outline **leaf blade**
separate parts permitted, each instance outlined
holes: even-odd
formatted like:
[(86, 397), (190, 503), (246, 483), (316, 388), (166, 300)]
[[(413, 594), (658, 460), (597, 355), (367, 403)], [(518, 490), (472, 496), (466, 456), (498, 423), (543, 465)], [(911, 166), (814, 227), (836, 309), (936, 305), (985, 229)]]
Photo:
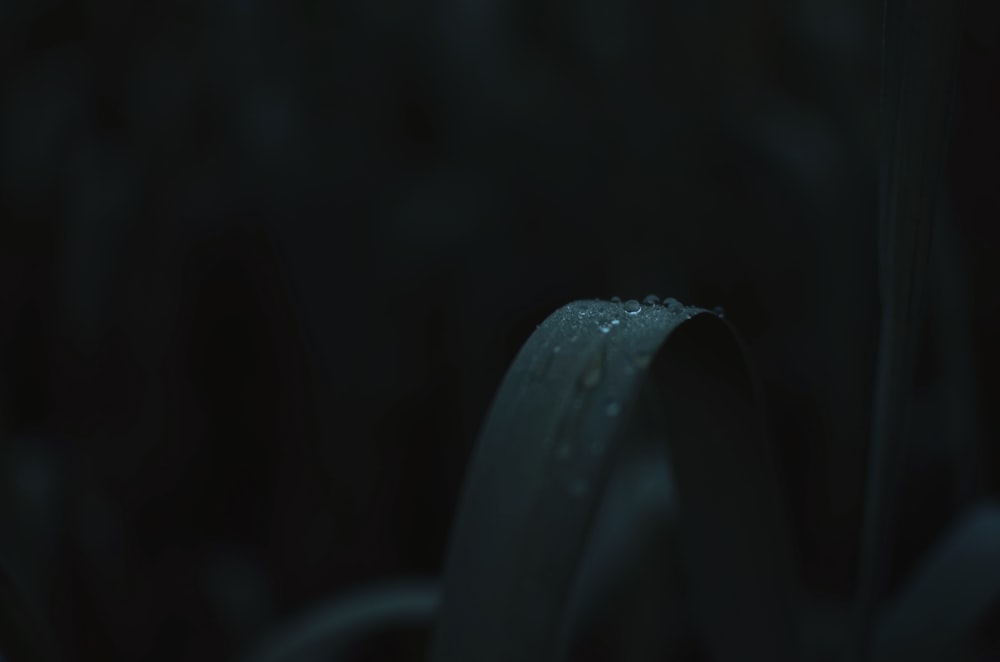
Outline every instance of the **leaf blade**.
[(989, 503), (975, 508), (959, 521), (925, 557), (904, 589), (880, 621), (873, 651), (873, 659), (877, 662), (911, 661), (916, 662), (935, 662), (956, 659), (956, 654), (969, 640), (988, 609), (1000, 599), (1000, 505)]
[[(576, 302), (557, 311), (529, 338), (501, 386), (480, 437), (456, 520), (446, 571), (442, 610), (434, 639), (433, 658), (438, 662), (465, 660), (552, 660), (563, 651), (564, 616), (588, 530), (610, 469), (627, 440), (621, 437), (625, 420), (635, 414), (646, 383), (668, 386), (659, 396), (672, 431), (667, 444), (678, 475), (698, 475), (679, 490), (681, 502), (689, 504), (681, 536), (689, 537), (684, 561), (695, 583), (694, 594), (711, 593), (711, 599), (696, 604), (704, 641), (718, 660), (755, 659), (792, 660), (793, 636), (787, 587), (776, 575), (789, 571), (788, 564), (765, 568), (709, 554), (714, 544), (741, 542), (757, 551), (756, 560), (772, 552), (775, 558), (788, 558), (788, 549), (776, 550), (775, 536), (755, 535), (751, 522), (769, 530), (781, 519), (772, 493), (774, 475), (764, 470), (770, 460), (755, 458), (763, 445), (751, 380), (744, 375), (745, 357), (728, 324), (707, 311), (653, 306), (630, 316), (627, 306), (608, 302)], [(692, 407), (735, 371), (742, 376), (737, 395), (743, 402), (741, 429), (752, 430), (750, 437), (717, 435), (711, 448), (698, 444), (705, 439), (704, 428), (734, 412), (709, 408), (695, 412)], [(752, 462), (730, 467), (726, 480), (744, 481), (739, 490), (721, 491), (712, 471), (712, 454), (729, 445), (750, 441)], [(716, 379), (687, 384), (686, 377), (705, 371), (702, 360), (718, 359)], [(699, 523), (702, 514), (725, 515), (725, 532)], [(685, 360), (685, 353), (698, 348), (697, 360)], [(727, 545), (737, 556), (747, 550)], [(728, 631), (742, 625), (738, 637)], [(740, 478), (740, 468), (752, 478)], [(711, 558), (716, 568), (702, 562)], [(728, 351), (718, 352), (721, 341)]]
[(934, 218), (948, 143), (948, 129), (957, 62), (958, 2), (951, 0), (885, 0), (882, 74), (879, 239), (879, 288), (882, 307), (876, 371), (858, 591), (858, 607), (851, 657), (866, 660), (871, 642), (873, 619), (886, 591), (893, 546), (893, 529), (900, 495), (917, 343), (917, 332), (922, 315)]

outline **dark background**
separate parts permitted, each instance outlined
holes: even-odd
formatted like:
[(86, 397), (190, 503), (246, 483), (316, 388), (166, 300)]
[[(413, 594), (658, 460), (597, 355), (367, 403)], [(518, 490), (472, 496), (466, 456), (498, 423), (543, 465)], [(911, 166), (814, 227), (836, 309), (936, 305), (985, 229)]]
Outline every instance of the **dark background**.
[[(384, 578), (438, 575), (464, 469), (489, 401), (520, 345), (547, 313), (573, 299), (657, 294), (704, 306), (721, 305), (744, 336), (765, 386), (807, 591), (832, 604), (847, 604), (854, 584), (877, 324), (876, 255), (880, 2), (849, 0), (661, 2), (635, 0), (238, 1), (139, 3), (38, 1), (0, 3), (0, 560), (53, 631), (65, 659), (128, 660), (218, 659), (234, 656), (263, 632), (325, 597)], [(1000, 489), (997, 399), (1000, 211), (1000, 25), (994, 3), (969, 3), (946, 176), (948, 196), (935, 242), (898, 572), (901, 576), (969, 497)], [(953, 471), (953, 457), (977, 458), (978, 475)], [(415, 660), (413, 642), (392, 652)]]

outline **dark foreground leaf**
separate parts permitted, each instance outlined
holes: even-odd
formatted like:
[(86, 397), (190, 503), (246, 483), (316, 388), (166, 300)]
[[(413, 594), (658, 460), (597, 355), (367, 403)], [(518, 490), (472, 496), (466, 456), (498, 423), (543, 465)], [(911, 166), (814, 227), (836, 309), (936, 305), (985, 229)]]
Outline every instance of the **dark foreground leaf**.
[(423, 582), (394, 584), (370, 588), (342, 596), (305, 614), (268, 636), (246, 658), (247, 662), (300, 662), (337, 659), (337, 653), (360, 638), (403, 627), (426, 626), (432, 622), (439, 604), (440, 594), (437, 584)]
[(1000, 602), (1000, 505), (986, 504), (978, 507), (961, 520), (927, 556), (905, 588), (879, 623), (872, 658), (875, 662), (943, 662), (969, 658), (963, 654), (989, 609)]
[(582, 610), (571, 604), (590, 530), (613, 468), (638, 437), (659, 439), (673, 468), (679, 514), (679, 562), (689, 586), (694, 626), (704, 651), (714, 660), (791, 660), (795, 654), (790, 598), (791, 560), (780, 500), (752, 380), (741, 347), (727, 322), (707, 311), (679, 306), (583, 301), (564, 306), (547, 319), (525, 344), (502, 384), (487, 419), (467, 478), (453, 533), (433, 651), (435, 662), (563, 659), (573, 627), (566, 617)]

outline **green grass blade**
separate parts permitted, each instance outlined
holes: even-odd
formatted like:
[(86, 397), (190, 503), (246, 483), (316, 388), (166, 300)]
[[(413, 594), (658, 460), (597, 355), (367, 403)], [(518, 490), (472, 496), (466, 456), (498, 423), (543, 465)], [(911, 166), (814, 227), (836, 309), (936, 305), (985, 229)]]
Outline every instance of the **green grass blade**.
[[(793, 630), (788, 591), (789, 549), (783, 537), (781, 510), (753, 386), (740, 345), (726, 322), (706, 311), (683, 307), (585, 301), (564, 306), (547, 319), (525, 344), (499, 389), (479, 440), (453, 530), (441, 612), (434, 638), (433, 658), (436, 662), (555, 661), (565, 652), (566, 616), (591, 525), (612, 469), (629, 443), (628, 432), (638, 414), (654, 417), (647, 424), (659, 430), (676, 476), (683, 564), (695, 598), (692, 608), (705, 649), (714, 660), (792, 660)], [(659, 406), (640, 407), (643, 394), (652, 394)]]

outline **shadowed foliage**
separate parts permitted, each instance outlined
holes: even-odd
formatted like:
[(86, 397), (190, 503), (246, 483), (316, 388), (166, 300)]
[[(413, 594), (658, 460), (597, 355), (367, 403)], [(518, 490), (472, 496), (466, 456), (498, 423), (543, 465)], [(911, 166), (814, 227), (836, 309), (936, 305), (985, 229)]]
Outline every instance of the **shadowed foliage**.
[[(999, 607), (991, 567), (1000, 476), (1000, 344), (1000, 224), (1000, 5), (990, 0), (806, 0), (794, 3), (507, 0), (374, 1), (256, 0), (134, 4), (116, 0), (14, 0), (0, 5), (0, 655), (5, 660), (177, 660), (263, 656), (415, 661), (427, 659), (718, 660), (977, 660), (996, 656)], [(652, 289), (704, 308), (639, 298)], [(636, 295), (641, 312), (601, 298)], [(579, 335), (558, 320), (583, 312)]]

